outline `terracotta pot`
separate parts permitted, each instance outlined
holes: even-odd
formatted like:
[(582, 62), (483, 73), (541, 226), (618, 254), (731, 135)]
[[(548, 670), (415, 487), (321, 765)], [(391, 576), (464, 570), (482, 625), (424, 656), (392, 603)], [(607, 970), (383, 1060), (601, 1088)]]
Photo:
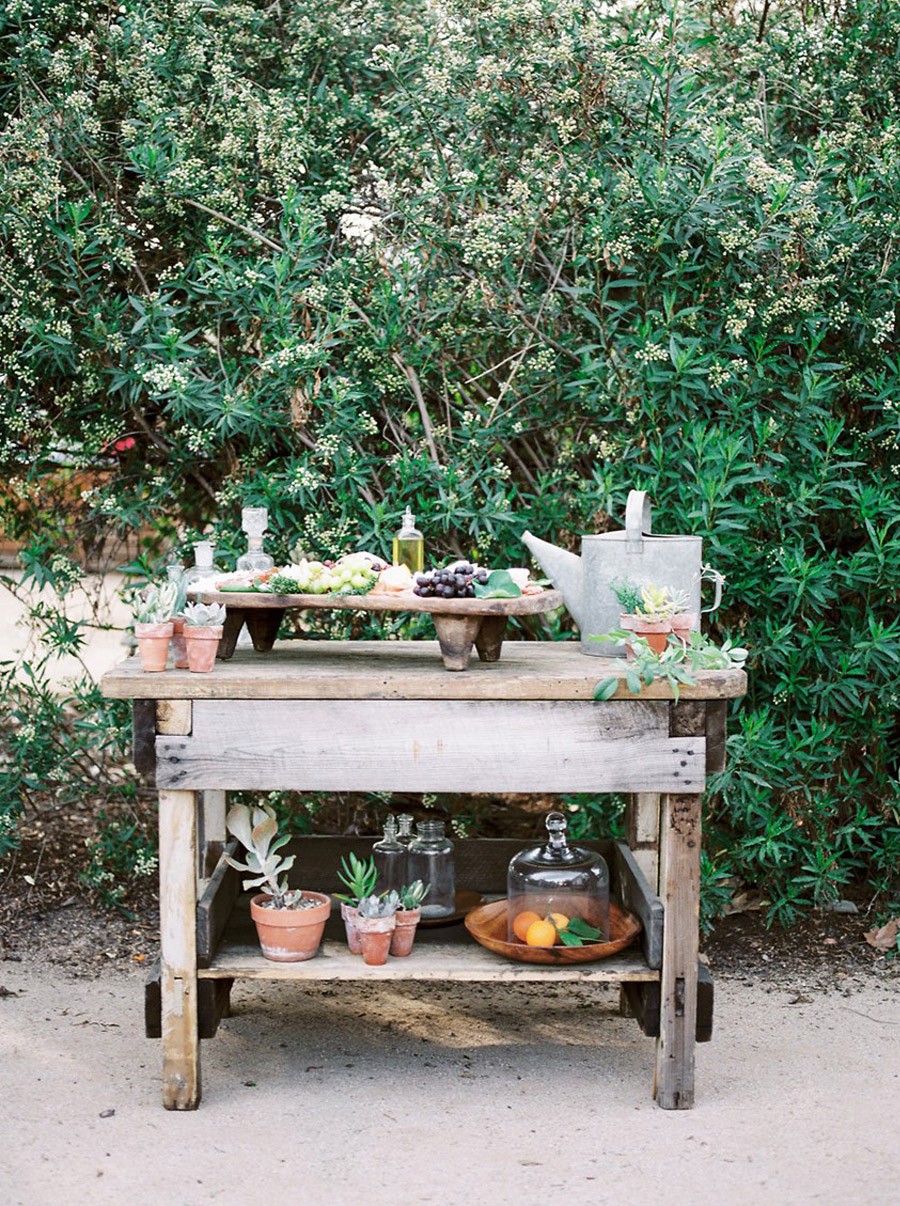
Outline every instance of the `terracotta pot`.
[(362, 955), (362, 946), (358, 926), (358, 909), (346, 903), (341, 903), (341, 916), (344, 922), (348, 946), (351, 954)]
[[(620, 618), (620, 625), (622, 629), (644, 637), (652, 650), (658, 654), (664, 652), (668, 641), (668, 637), (672, 630), (672, 624), (670, 620), (655, 621), (638, 614), (622, 614)], [(626, 655), (633, 660), (633, 647), (626, 642)]]
[(192, 672), (211, 672), (214, 667), (218, 649), (218, 645), (223, 633), (223, 626), (197, 626), (185, 625), (184, 632), (188, 666)]
[(303, 891), (303, 899), (311, 899), (317, 902), (316, 907), (301, 909), (271, 909), (262, 907), (262, 902), (272, 899), (268, 894), (260, 893), (251, 899), (251, 915), (255, 923), (263, 955), (270, 960), (280, 962), (295, 962), (308, 960), (316, 956), (331, 909), (331, 898), (321, 893)]
[(395, 916), (379, 918), (367, 918), (359, 916), (357, 920), (364, 962), (368, 965), (379, 966), (386, 963), (392, 937), (395, 927)]
[(692, 631), (699, 631), (699, 615), (694, 612), (684, 612), (673, 615), (671, 622), (672, 631), (679, 639), (683, 645), (687, 645)]
[(185, 622), (183, 616), (173, 617), (173, 630), (172, 643), (173, 664), (175, 669), (183, 669), (188, 668), (188, 664), (184, 633)]
[(171, 621), (163, 623), (135, 623), (135, 630), (142, 670), (146, 672), (165, 672), (170, 641), (173, 631), (173, 625)]
[(396, 925), (390, 942), (390, 955), (404, 958), (410, 954), (413, 946), (417, 927), (421, 917), (421, 909), (408, 910), (398, 909), (395, 915)]

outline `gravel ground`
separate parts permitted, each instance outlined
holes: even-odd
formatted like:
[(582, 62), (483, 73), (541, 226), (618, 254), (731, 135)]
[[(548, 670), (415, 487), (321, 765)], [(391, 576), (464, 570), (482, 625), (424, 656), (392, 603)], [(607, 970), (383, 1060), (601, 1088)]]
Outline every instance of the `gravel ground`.
[(687, 1113), (662, 1112), (650, 1100), (654, 1044), (615, 1012), (615, 993), (581, 986), (318, 986), (304, 991), (290, 984), (237, 984), (234, 1014), (203, 1048), (204, 1101), (195, 1114), (169, 1114), (160, 1107), (159, 1045), (143, 1039), (140, 971), (111, 962), (97, 978), (72, 977), (44, 959), (0, 962), (0, 1059), (4, 1084), (0, 1192), (4, 1206), (143, 1203), (231, 1203), (288, 1198), (308, 1206), (391, 1206), (395, 1203), (503, 1206), (507, 1203), (621, 1202), (640, 1194), (702, 1206), (802, 1203), (892, 1205), (900, 1199), (900, 1172), (894, 1111), (900, 1096), (900, 979), (887, 968), (842, 974), (830, 987), (796, 970), (786, 982), (726, 979), (717, 983), (716, 1037), (698, 1050), (697, 1106)]

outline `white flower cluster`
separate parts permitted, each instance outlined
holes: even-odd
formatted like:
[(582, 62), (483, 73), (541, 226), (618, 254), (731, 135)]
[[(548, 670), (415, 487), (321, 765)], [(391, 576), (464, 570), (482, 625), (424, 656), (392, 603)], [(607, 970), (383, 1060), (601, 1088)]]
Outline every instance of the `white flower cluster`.
[(638, 362), (647, 364), (656, 361), (666, 361), (670, 359), (670, 354), (668, 348), (659, 344), (648, 344), (637, 350), (633, 355)]
[(146, 369), (141, 373), (142, 381), (152, 389), (160, 393), (180, 392), (187, 386), (189, 379), (188, 373), (184, 366), (172, 364), (167, 365), (159, 364)]
[(339, 227), (342, 237), (350, 243), (356, 243), (363, 247), (371, 246), (375, 240), (375, 235), (380, 219), (380, 215), (370, 210), (362, 211), (349, 211), (343, 214), (339, 221)]

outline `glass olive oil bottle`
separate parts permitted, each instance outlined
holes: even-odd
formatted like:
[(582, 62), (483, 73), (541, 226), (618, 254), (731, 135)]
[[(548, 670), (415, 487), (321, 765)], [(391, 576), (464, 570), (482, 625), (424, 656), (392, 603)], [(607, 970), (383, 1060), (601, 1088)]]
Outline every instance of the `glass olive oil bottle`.
[(392, 560), (394, 565), (406, 565), (413, 574), (421, 572), (424, 567), (424, 536), (415, 526), (415, 517), (407, 506), (403, 519), (402, 526), (393, 539), (393, 549)]

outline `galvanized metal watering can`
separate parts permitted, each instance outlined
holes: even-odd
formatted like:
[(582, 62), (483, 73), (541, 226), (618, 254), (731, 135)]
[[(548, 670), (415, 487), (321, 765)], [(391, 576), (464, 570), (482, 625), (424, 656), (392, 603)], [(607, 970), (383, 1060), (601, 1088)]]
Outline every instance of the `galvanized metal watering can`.
[(610, 587), (611, 582), (626, 580), (640, 586), (668, 587), (687, 596), (698, 628), (701, 614), (701, 583), (704, 578), (715, 581), (715, 599), (707, 614), (716, 610), (721, 600), (723, 577), (702, 563), (702, 537), (689, 535), (652, 535), (651, 505), (645, 491), (630, 491), (626, 506), (625, 530), (582, 537), (581, 557), (535, 537), (529, 531), (523, 534), (523, 541), (562, 596), (581, 632), (581, 652), (594, 656), (624, 656), (624, 644), (591, 639), (619, 627), (621, 608)]

